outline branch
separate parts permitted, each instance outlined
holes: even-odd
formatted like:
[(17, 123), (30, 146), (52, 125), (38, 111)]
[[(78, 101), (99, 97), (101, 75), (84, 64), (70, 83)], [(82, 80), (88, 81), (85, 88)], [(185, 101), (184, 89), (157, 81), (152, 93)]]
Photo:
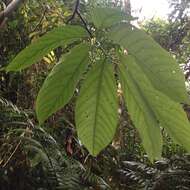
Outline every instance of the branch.
[(33, 32), (35, 32), (41, 24), (46, 15), (47, 9), (48, 8), (45, 8), (41, 17), (38, 23), (32, 31)]
[(93, 36), (91, 32), (88, 27), (87, 23), (86, 22), (83, 18), (78, 10), (77, 9), (76, 13), (79, 17), (83, 24), (86, 30), (89, 34), (92, 39)]
[(0, 27), (1, 29), (3, 23), (3, 26), (8, 17), (10, 17), (10, 16), (18, 7), (24, 0), (12, 0), (10, 4), (1, 12), (0, 13)]
[(3, 167), (7, 167), (6, 166), (14, 155), (18, 149), (21, 144), (21, 139), (19, 142), (12, 153), (11, 154), (10, 156), (7, 160), (2, 167), (5, 168)]
[[(79, 15), (78, 16), (82, 22), (86, 30), (92, 39), (93, 37), (93, 35), (89, 29), (88, 26), (87, 22), (85, 21), (80, 13), (79, 7), (80, 3), (80, 0), (77, 0), (76, 3), (75, 8), (72, 15), (68, 20), (66, 23), (67, 24), (72, 20), (74, 19), (75, 15)], [(99, 42), (97, 42), (97, 46), (99, 46), (99, 47), (105, 55), (107, 55), (105, 51), (102, 47)]]
[(67, 20), (66, 24), (67, 24), (72, 20), (73, 20), (79, 8), (80, 2), (80, 0), (77, 0), (76, 3), (72, 16)]
[(92, 34), (88, 28), (87, 23), (85, 21), (82, 17), (79, 11), (80, 0), (77, 0), (75, 6), (72, 16), (67, 20), (66, 24), (67, 24), (72, 20), (75, 18), (76, 14), (78, 15), (84, 26), (88, 33), (89, 33), (90, 37), (92, 37)]

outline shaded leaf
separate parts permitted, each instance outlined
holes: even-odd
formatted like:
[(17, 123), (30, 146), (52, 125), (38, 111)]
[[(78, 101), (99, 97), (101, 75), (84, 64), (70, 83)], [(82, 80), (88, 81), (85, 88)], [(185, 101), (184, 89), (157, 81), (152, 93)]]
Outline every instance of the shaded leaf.
[(190, 151), (190, 125), (187, 116), (182, 107), (180, 104), (173, 101), (169, 98), (163, 94), (157, 91), (155, 95), (153, 91), (147, 91), (146, 93), (149, 98), (153, 108), (156, 114), (159, 119), (161, 126), (165, 128), (170, 137), (178, 144), (182, 145), (187, 151)]
[(55, 66), (45, 81), (39, 93), (37, 98), (36, 109), (37, 116), (40, 123), (44, 122), (50, 115), (54, 113), (68, 103), (74, 92), (77, 84), (88, 65), (88, 60), (89, 46), (85, 44), (80, 44), (72, 49), (70, 53), (66, 54), (63, 58), (60, 63)]
[[(148, 97), (144, 94), (144, 90), (136, 78), (136, 68), (134, 59), (132, 57), (128, 56), (121, 55), (120, 58), (121, 64), (119, 64), (119, 77), (126, 105), (132, 120), (140, 135), (144, 148), (152, 162), (154, 159), (158, 159), (161, 157), (162, 147), (162, 139), (158, 121), (154, 113), (153, 109), (148, 100)], [(141, 83), (145, 82), (144, 81), (143, 77), (144, 73), (140, 72), (138, 74), (138, 79), (142, 80)]]
[(113, 65), (104, 60), (99, 61), (101, 62), (97, 62), (87, 75), (82, 87), (80, 94), (77, 100), (76, 109), (76, 123), (77, 131), (79, 138), (92, 155), (96, 156), (98, 153), (110, 143), (114, 136), (117, 125), (118, 119), (118, 115), (117, 111), (118, 107), (116, 84), (114, 76)]
[[(131, 75), (135, 77), (136, 82), (141, 90), (141, 92), (146, 98), (146, 100), (151, 107), (152, 111), (155, 115), (161, 126), (166, 129), (167, 132), (174, 141), (179, 144), (183, 146), (186, 150), (190, 151), (190, 125), (186, 115), (182, 107), (179, 103), (177, 103), (164, 94), (157, 90), (153, 88), (151, 83), (144, 73), (136, 62), (136, 65), (134, 60), (131, 64), (127, 63), (127, 68), (131, 71)], [(156, 133), (155, 131), (154, 138), (156, 137)]]
[(153, 87), (165, 94), (169, 97), (178, 102), (187, 102), (187, 95), (185, 87), (185, 83), (184, 76), (178, 65), (176, 63), (174, 59), (150, 37), (142, 31), (130, 25), (125, 24), (121, 24), (120, 26), (114, 27), (108, 36), (112, 40), (116, 43), (127, 49), (128, 53), (133, 56), (136, 62), (141, 68), (146, 75), (152, 83)]
[(41, 59), (50, 52), (54, 49), (60, 46), (66, 45), (78, 40), (87, 36), (86, 30), (79, 26), (63, 26), (54, 29), (46, 34), (30, 45), (19, 53), (8, 66), (7, 65), (6, 71), (17, 71), (25, 68), (35, 63)]
[[(90, 18), (97, 28), (104, 28), (109, 27), (113, 25), (122, 21), (122, 20), (126, 20), (127, 16), (127, 14), (121, 11), (120, 9), (116, 8), (108, 8), (96, 7), (92, 9), (90, 13)], [(130, 17), (128, 15), (128, 19), (130, 18), (130, 20), (132, 19), (131, 15)]]

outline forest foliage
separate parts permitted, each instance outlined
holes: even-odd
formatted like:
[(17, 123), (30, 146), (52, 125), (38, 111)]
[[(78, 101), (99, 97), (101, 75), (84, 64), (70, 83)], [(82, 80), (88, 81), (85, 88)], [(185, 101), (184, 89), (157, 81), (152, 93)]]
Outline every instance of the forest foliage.
[[(130, 19), (121, 11), (116, 8), (103, 8), (99, 7), (91, 9), (89, 14), (91, 19), (95, 26), (94, 30), (108, 28), (101, 36), (103, 42), (99, 42), (98, 38), (90, 32), (91, 39), (94, 39), (94, 43), (89, 43), (85, 45), (85, 42), (70, 50), (69, 55), (60, 58), (60, 63), (54, 67), (45, 81), (38, 95), (36, 105), (36, 111), (39, 122), (42, 123), (51, 115), (67, 104), (71, 98), (82, 75), (87, 69), (90, 70), (81, 85), (81, 91), (78, 98), (75, 111), (77, 132), (80, 140), (85, 145), (92, 155), (97, 155), (102, 149), (108, 145), (113, 138), (115, 133), (118, 121), (117, 111), (118, 107), (117, 88), (116, 83), (121, 84), (121, 90), (123, 93), (129, 114), (133, 122), (137, 128), (142, 139), (143, 145), (147, 153), (151, 160), (158, 159), (161, 157), (162, 147), (162, 139), (159, 127), (164, 127), (174, 141), (184, 146), (188, 151), (190, 146), (189, 136), (190, 132), (189, 123), (181, 104), (189, 103), (185, 87), (185, 82), (183, 74), (174, 59), (150, 37), (142, 31), (130, 24)], [(6, 71), (16, 71), (27, 67), (35, 63), (41, 59), (52, 50), (61, 45), (67, 48), (69, 44), (88, 38), (87, 41), (91, 41), (88, 37), (89, 30), (78, 26), (71, 26), (67, 25), (53, 30), (22, 51), (6, 68)], [(89, 52), (93, 47), (98, 55), (94, 55), (97, 63), (91, 65), (88, 57), (95, 52)], [(114, 79), (114, 75), (118, 75), (118, 80)], [(115, 44), (120, 45), (120, 47), (114, 47)], [(126, 51), (127, 56), (121, 51)], [(76, 8), (76, 12), (81, 16)], [(118, 61), (114, 63), (114, 59)], [(116, 67), (114, 72), (114, 65)]]
[[(10, 180), (17, 180), (10, 176), (20, 168), (24, 169), (18, 177), (23, 178), (26, 168), (30, 168), (20, 189), (35, 182), (37, 188), (75, 189), (95, 188), (108, 189), (142, 188), (159, 189), (167, 179), (163, 176), (172, 174), (166, 172), (169, 167), (176, 169), (171, 161), (158, 162), (158, 167), (150, 163), (143, 155), (147, 154), (150, 161), (159, 160), (164, 156), (170, 158), (174, 154), (183, 155), (190, 147), (190, 131), (188, 117), (188, 109), (189, 100), (187, 87), (189, 76), (188, 64), (189, 60), (189, 50), (188, 39), (189, 35), (188, 22), (189, 18), (186, 12), (188, 8), (188, 1), (185, 5), (175, 1), (171, 3), (173, 10), (168, 21), (154, 20), (141, 24), (141, 29), (132, 24), (137, 18), (130, 15), (119, 1), (114, 3), (103, 1), (99, 2), (95, 5), (93, 1), (86, 2), (74, 1), (41, 2), (31, 1), (33, 2), (24, 4), (7, 24), (6, 28), (0, 34), (10, 41), (11, 46), (5, 42), (0, 45), (2, 57), (1, 82), (1, 111), (1, 148), (0, 165), (2, 165), (1, 175), (4, 176), (0, 183), (4, 185)], [(26, 179), (31, 175), (40, 176), (38, 183), (35, 177), (30, 180)], [(188, 165), (190, 159), (184, 155), (184, 162)], [(184, 180), (189, 172), (184, 171)], [(37, 9), (44, 10), (42, 16)], [(160, 177), (157, 182), (156, 178), (159, 172)], [(139, 172), (144, 172), (144, 176), (140, 176)], [(179, 188), (186, 185), (186, 180)], [(106, 172), (110, 165), (114, 166)], [(176, 175), (180, 175), (180, 171), (176, 171)], [(12, 32), (16, 39), (11, 38)], [(183, 145), (184, 149), (175, 144)], [(132, 160), (137, 162), (129, 162), (125, 160)], [(160, 165), (166, 168), (161, 170)], [(141, 140), (143, 148), (139, 145)], [(147, 179), (150, 184), (145, 184)], [(12, 41), (17, 45), (11, 45)], [(31, 94), (27, 98), (27, 92)], [(177, 162), (179, 167), (183, 165)], [(23, 163), (18, 162), (23, 159)], [(43, 181), (44, 176), (47, 180)], [(8, 148), (8, 152), (4, 151)], [(147, 176), (152, 172), (151, 176)]]

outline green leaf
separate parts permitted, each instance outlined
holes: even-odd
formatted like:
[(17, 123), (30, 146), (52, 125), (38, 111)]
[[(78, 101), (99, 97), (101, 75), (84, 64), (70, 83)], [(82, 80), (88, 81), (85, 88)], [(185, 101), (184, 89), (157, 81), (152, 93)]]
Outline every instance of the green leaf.
[(105, 59), (96, 63), (87, 75), (82, 87), (80, 94), (77, 100), (76, 109), (75, 114), (77, 131), (79, 138), (89, 151), (92, 155), (96, 155), (104, 148), (110, 143), (114, 136), (117, 125), (118, 119), (118, 105), (116, 84), (114, 76), (113, 65), (109, 63)]
[(173, 101), (169, 98), (163, 94), (157, 91), (156, 95), (153, 91), (152, 91), (145, 89), (145, 91), (156, 114), (159, 119), (161, 126), (165, 128), (170, 137), (178, 144), (182, 145), (186, 150), (190, 152), (190, 125), (187, 116), (182, 107), (180, 104)]
[(17, 71), (25, 68), (33, 64), (34, 64), (41, 59), (46, 55), (52, 50), (58, 47), (63, 45), (67, 45), (87, 36), (87, 33), (82, 27), (78, 26), (63, 26), (54, 29), (46, 34), (30, 45), (19, 53), (8, 66), (7, 65), (6, 71)]
[(123, 21), (121, 20), (125, 20), (127, 16), (126, 13), (122, 12), (120, 9), (116, 8), (107, 8), (95, 7), (97, 8), (93, 8), (90, 12), (90, 18), (97, 28), (104, 28), (109, 27), (117, 23)]
[[(139, 85), (138, 81), (135, 76), (136, 76), (136, 68), (134, 59), (130, 56), (126, 56), (122, 55), (120, 57), (121, 64), (119, 64), (119, 77), (125, 101), (128, 110), (132, 120), (139, 133), (140, 137), (141, 137), (144, 148), (152, 162), (154, 159), (158, 159), (161, 157), (162, 147), (162, 139), (158, 121), (150, 104), (148, 100), (148, 96), (147, 98), (144, 93), (144, 89)], [(141, 83), (145, 82), (144, 81), (143, 76), (144, 74), (141, 72), (138, 72), (138, 79), (142, 80)]]
[(122, 24), (113, 28), (108, 36), (114, 42), (120, 45), (126, 49), (130, 55), (132, 55), (136, 62), (141, 68), (152, 83), (153, 87), (165, 94), (169, 97), (178, 102), (187, 102), (187, 95), (185, 87), (185, 83), (184, 76), (178, 65), (176, 63), (174, 59), (150, 37), (142, 31), (130, 25)]
[(60, 63), (55, 66), (45, 81), (39, 93), (37, 98), (36, 109), (37, 116), (40, 123), (43, 123), (50, 115), (54, 113), (68, 103), (74, 92), (77, 84), (88, 65), (88, 60), (89, 46), (85, 44), (80, 44), (72, 49), (71, 52), (64, 56)]
[[(186, 150), (190, 151), (190, 125), (186, 115), (181, 105), (178, 103), (174, 101), (164, 94), (154, 88), (153, 87), (151, 83), (137, 63), (134, 62), (136, 61), (131, 62), (127, 61), (127, 67), (129, 71), (138, 85), (141, 90), (141, 92), (146, 98), (146, 100), (151, 107), (152, 111), (155, 115), (160, 124), (167, 132), (174, 141), (179, 144), (183, 146)], [(156, 138), (156, 133), (155, 131), (154, 138)]]

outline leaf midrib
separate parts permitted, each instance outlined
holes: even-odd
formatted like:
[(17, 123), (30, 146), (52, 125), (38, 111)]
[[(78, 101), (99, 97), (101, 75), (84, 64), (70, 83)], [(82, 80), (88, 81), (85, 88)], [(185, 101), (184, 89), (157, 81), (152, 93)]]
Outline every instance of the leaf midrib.
[[(40, 47), (41, 50), (39, 51), (47, 51), (48, 49), (52, 49), (48, 51), (50, 51), (55, 49), (56, 47), (61, 46), (61, 44), (66, 42), (67, 40), (70, 44), (70, 41), (74, 40), (75, 41), (77, 39), (79, 38), (77, 38), (73, 39), (75, 38), (72, 38), (68, 39), (63, 39), (59, 42), (56, 41), (58, 40), (56, 39), (49, 44), (50, 43), (47, 43), (48, 45), (49, 46), (41, 49)], [(26, 58), (21, 60), (24, 60), (21, 62), (23, 62), (22, 66), (23, 65), (25, 61), (26, 61), (30, 58), (35, 56), (36, 52), (36, 51), (32, 53), (32, 56), (31, 54), (25, 57)], [(36, 45), (37, 43), (37, 41), (32, 44), (30, 45)], [(42, 58), (37, 58), (38, 60)], [(28, 45), (27, 49), (29, 47)], [(18, 56), (17, 60), (19, 58)], [(57, 43), (57, 46), (56, 44)]]
[[(153, 117), (155, 121), (156, 124), (157, 122), (156, 123), (157, 119), (155, 114), (148, 102), (144, 96), (141, 90), (138, 85), (134, 79), (131, 75), (130, 73), (130, 76), (135, 85), (136, 85), (137, 89), (141, 95), (143, 100), (147, 106), (145, 107), (148, 107), (151, 111), (149, 112), (153, 114), (151, 114), (152, 116), (150, 117)], [(145, 121), (147, 125), (150, 125), (146, 118), (147, 116), (145, 115), (147, 115), (145, 111), (144, 113), (144, 111), (139, 105), (140, 109), (145, 117)], [(149, 134), (149, 130), (147, 130), (149, 135), (149, 138), (153, 140), (150, 140), (153, 142), (154, 141), (154, 137), (151, 136), (151, 134)], [(135, 96), (134, 98), (136, 103), (137, 103), (136, 100)], [(152, 145), (154, 146), (154, 142)], [(154, 149), (156, 149), (155, 146)], [(158, 127), (160, 126), (155, 126)]]
[[(149, 104), (143, 95), (143, 93), (141, 93), (141, 91), (139, 87), (136, 83), (134, 79), (128, 71), (129, 76), (134, 83), (137, 88), (137, 89), (140, 93), (142, 97), (143, 100), (147, 106), (148, 107), (150, 107)], [(146, 113), (145, 115), (144, 111), (140, 105), (139, 108), (143, 114), (144, 115), (146, 124), (148, 124), (149, 125), (146, 118)], [(128, 88), (131, 93), (132, 94), (133, 94), (130, 87), (129, 87), (130, 86), (126, 84), (128, 83), (125, 83), (128, 87)], [(134, 100), (138, 106), (138, 103), (135, 97), (136, 96), (133, 96)], [(153, 137), (148, 133), (151, 140), (152, 139), (151, 141), (153, 141), (155, 140), (151, 138)], [(155, 114), (152, 114), (155, 119), (156, 119), (156, 118)], [(151, 108), (149, 109), (153, 112), (151, 113), (154, 113)], [(120, 73), (123, 73), (121, 71), (121, 67), (120, 69)], [(149, 133), (149, 130), (147, 130), (148, 131)], [(155, 151), (155, 146), (154, 149)]]
[[(94, 133), (93, 138), (92, 151), (94, 155), (95, 142), (95, 138), (97, 123), (97, 117), (99, 108), (99, 104), (101, 91), (102, 90), (98, 90), (97, 93), (96, 100), (95, 115), (94, 120), (93, 135)], [(102, 66), (101, 67), (100, 76), (98, 82), (98, 89), (102, 88), (101, 87), (101, 82), (103, 78), (103, 73), (105, 65), (105, 60), (101, 62)]]
[[(54, 111), (52, 110), (56, 110), (58, 100), (59, 102), (60, 100), (60, 96), (61, 98), (60, 94), (62, 94), (64, 88), (62, 87), (68, 86), (69, 82), (68, 81), (71, 81), (74, 77), (75, 76), (76, 76), (77, 71), (81, 69), (78, 68), (80, 68), (82, 63), (87, 59), (88, 55), (88, 53), (87, 53), (80, 62), (75, 68), (74, 71), (75, 72), (71, 74), (70, 77), (68, 75), (67, 81), (68, 82), (65, 82), (61, 81), (61, 84), (59, 84), (60, 89), (61, 87), (60, 93), (57, 94), (59, 94), (59, 98), (57, 100), (56, 98), (54, 102), (53, 100), (54, 104), (53, 102), (54, 107), (53, 105), (50, 110), (51, 110), (51, 114), (48, 115), (51, 115)], [(61, 106), (59, 106), (59, 108), (57, 109), (59, 109), (65, 105), (66, 104), (68, 103), (68, 93), (64, 94), (63, 92), (64, 96), (64, 100), (66, 100), (64, 105)], [(64, 62), (66, 59), (61, 63), (59, 64), (64, 64)], [(50, 100), (49, 104), (51, 105), (52, 103)], [(76, 82), (77, 84), (80, 79), (77, 81)], [(45, 87), (48, 88), (49, 88), (49, 86)], [(66, 85), (63, 84), (68, 84)], [(65, 79), (61, 79), (63, 80)]]

